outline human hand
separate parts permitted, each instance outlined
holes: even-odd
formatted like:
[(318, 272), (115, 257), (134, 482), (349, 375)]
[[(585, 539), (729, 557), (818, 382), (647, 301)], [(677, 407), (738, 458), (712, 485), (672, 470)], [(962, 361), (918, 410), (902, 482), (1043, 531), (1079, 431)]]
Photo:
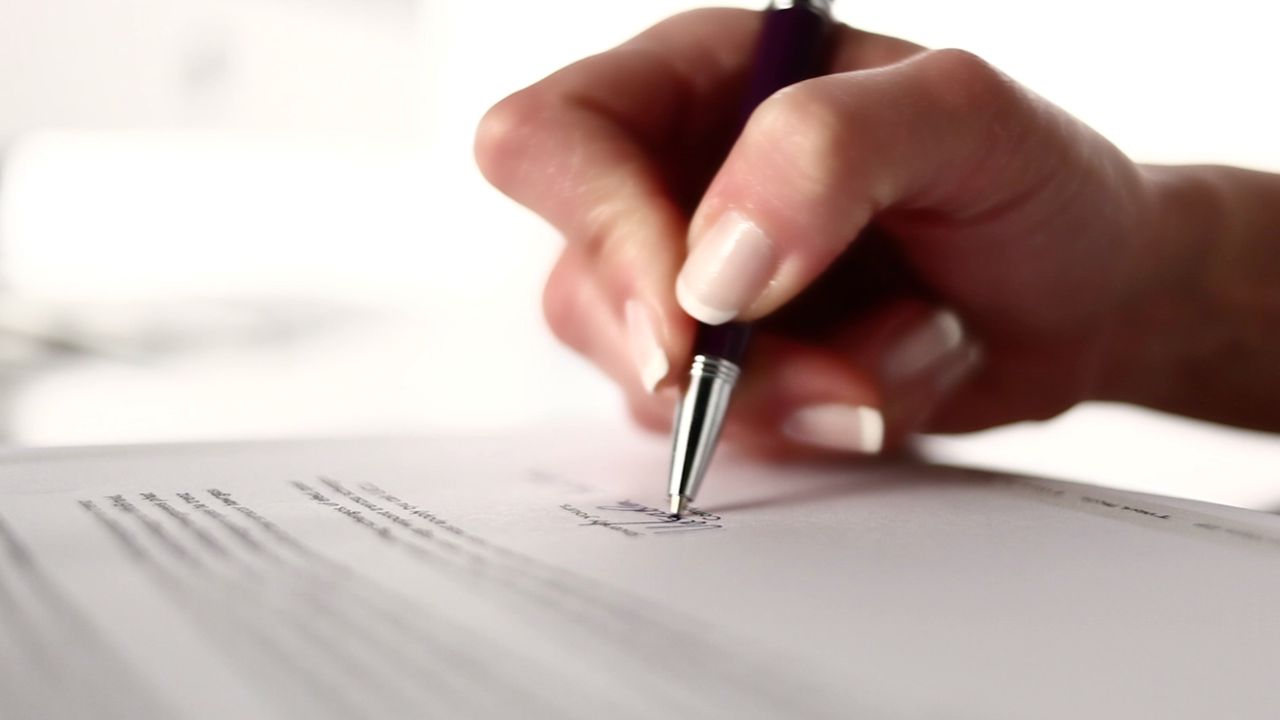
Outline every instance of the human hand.
[(650, 428), (667, 428), (675, 388), (687, 367), (695, 322), (759, 321), (724, 436), (767, 452), (807, 447), (872, 453), (919, 430), (965, 431), (1054, 415), (1108, 386), (1115, 327), (1140, 311), (1146, 297), (1187, 261), (1185, 248), (1164, 239), (1158, 184), (1101, 136), (969, 53), (953, 50), (929, 51), (907, 42), (839, 26), (829, 75), (787, 88), (760, 105), (735, 143), (730, 135), (761, 19), (760, 13), (716, 8), (671, 17), (614, 50), (585, 59), (502, 101), (482, 120), (475, 149), (481, 169), (495, 186), (545, 217), (567, 237), (567, 246), (548, 282), (543, 304), (553, 332), (606, 371), (624, 390), (635, 418)]

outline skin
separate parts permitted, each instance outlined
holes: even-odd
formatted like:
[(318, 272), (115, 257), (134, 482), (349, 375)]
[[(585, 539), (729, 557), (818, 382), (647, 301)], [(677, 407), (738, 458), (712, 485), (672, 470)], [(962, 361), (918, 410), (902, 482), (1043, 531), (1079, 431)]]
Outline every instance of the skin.
[[(918, 431), (960, 432), (1055, 415), (1086, 399), (1122, 401), (1251, 428), (1280, 429), (1280, 177), (1223, 167), (1140, 166), (1082, 123), (964, 50), (936, 50), (840, 26), (828, 75), (787, 88), (757, 108), (736, 142), (731, 129), (761, 21), (758, 12), (714, 8), (673, 16), (613, 50), (582, 60), (501, 101), (482, 120), (475, 145), (479, 166), (493, 185), (553, 223), (567, 245), (545, 288), (544, 307), (552, 331), (616, 380), (640, 424), (665, 431), (683, 369), (687, 368), (695, 325), (674, 291), (685, 261), (726, 213), (747, 217), (766, 238), (772, 261), (738, 316), (760, 324), (725, 438), (768, 454), (810, 450), (805, 440), (781, 432), (792, 412), (815, 405), (872, 406), (883, 414), (889, 447)], [(628, 301), (644, 307), (670, 370), (651, 394), (644, 386), (625, 322)], [(944, 307), (963, 321), (963, 338), (921, 367), (902, 362), (901, 347)]]

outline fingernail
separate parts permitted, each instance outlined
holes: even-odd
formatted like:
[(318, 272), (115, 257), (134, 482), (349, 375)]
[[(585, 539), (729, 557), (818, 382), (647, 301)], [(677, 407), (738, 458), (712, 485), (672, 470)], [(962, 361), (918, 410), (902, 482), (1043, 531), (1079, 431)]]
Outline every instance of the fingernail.
[(833, 450), (856, 452), (866, 454), (876, 454), (882, 449), (884, 435), (884, 422), (881, 413), (874, 408), (860, 405), (820, 404), (802, 408), (794, 413), (784, 422), (782, 429), (785, 435), (800, 443)]
[(625, 306), (625, 316), (630, 347), (643, 386), (648, 393), (653, 394), (657, 386), (667, 375), (670, 368), (668, 359), (660, 343), (649, 310), (638, 300), (629, 300)]
[(772, 244), (757, 225), (741, 213), (729, 211), (721, 216), (694, 247), (677, 279), (677, 298), (684, 311), (701, 322), (716, 325), (732, 320), (756, 300), (770, 281), (776, 269), (777, 257)]
[(935, 385), (940, 392), (948, 392), (965, 379), (972, 375), (982, 363), (983, 353), (981, 346), (972, 342), (966, 342), (962, 351), (956, 353), (954, 359), (941, 369), (935, 381)]
[(938, 311), (906, 333), (888, 348), (885, 356), (884, 375), (888, 381), (897, 381), (916, 376), (958, 350), (965, 343), (965, 332), (959, 317), (951, 310), (944, 309)]

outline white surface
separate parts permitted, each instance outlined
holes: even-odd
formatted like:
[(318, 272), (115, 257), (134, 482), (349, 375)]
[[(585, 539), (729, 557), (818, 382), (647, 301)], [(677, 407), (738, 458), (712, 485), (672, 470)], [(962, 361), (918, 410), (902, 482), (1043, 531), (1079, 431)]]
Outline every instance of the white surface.
[(1142, 492), (1182, 497), (1280, 513), (1280, 438), (1273, 434), (1254, 432), (1164, 414), (1132, 406), (1095, 403), (1082, 405), (1046, 423), (1024, 423), (965, 436), (933, 437), (921, 445), (931, 458), (957, 465), (997, 469), (1079, 481)]
[(0, 0), (0, 148), (26, 132), (49, 128), (75, 129), (208, 128), (286, 132), (302, 129), (415, 138), (429, 120), (421, 105), (423, 68), (417, 0), (38, 0)]
[(660, 441), (633, 442), (611, 429), (500, 437), (10, 453), (0, 459), (0, 588), (0, 684), (4, 709), (35, 717), (384, 717), (416, 715), (425, 706), (446, 717), (652, 717), (654, 712), (683, 717), (1025, 718), (1032, 707), (1036, 718), (1271, 718), (1280, 695), (1272, 672), (1280, 657), (1280, 630), (1271, 601), (1279, 590), (1280, 519), (1262, 514), (1054, 483), (919, 467), (803, 468), (721, 463), (698, 504), (710, 512), (675, 523), (662, 510)]

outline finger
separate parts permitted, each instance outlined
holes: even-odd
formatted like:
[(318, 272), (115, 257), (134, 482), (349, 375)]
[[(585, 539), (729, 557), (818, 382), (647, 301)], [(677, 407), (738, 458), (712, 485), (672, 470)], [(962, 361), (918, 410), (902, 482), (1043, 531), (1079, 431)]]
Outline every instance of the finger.
[(630, 347), (624, 326), (613, 313), (611, 303), (606, 301), (607, 291), (602, 287), (582, 253), (570, 250), (562, 254), (549, 276), (543, 292), (543, 311), (549, 327), (559, 340), (591, 361), (625, 390), (644, 384)]
[(543, 311), (553, 334), (600, 369), (621, 388), (634, 418), (645, 428), (660, 430), (668, 428), (675, 399), (674, 387), (656, 392), (657, 377), (666, 375), (667, 366), (654, 367), (654, 363), (664, 362), (659, 348), (634, 327), (634, 306), (629, 306), (628, 318), (620, 320), (611, 311), (611, 304), (604, 300), (608, 292), (601, 284), (581, 253), (571, 248), (562, 255), (550, 275), (543, 294)]
[[(613, 161), (623, 145), (646, 152), (670, 145), (681, 136), (706, 144), (706, 131), (736, 116), (758, 36), (761, 13), (724, 8), (698, 10), (674, 16), (614, 49), (580, 61), (503, 100), (485, 115), (477, 131), (476, 152), (481, 169), (497, 187), (533, 208), (570, 235), (580, 220), (577, 206), (555, 200), (566, 189), (590, 187), (615, 174)], [(871, 68), (902, 60), (923, 49), (907, 41), (861, 31), (837, 25), (832, 72)], [(590, 155), (602, 150), (606, 163), (591, 162)]]
[(684, 356), (690, 342), (691, 324), (675, 305), (670, 287), (682, 250), (674, 240), (683, 233), (686, 218), (666, 192), (659, 174), (641, 144), (608, 117), (561, 100), (545, 101), (529, 95), (512, 97), (489, 113), (482, 125), (477, 140), (477, 156), (487, 177), (499, 188), (546, 218), (562, 232), (611, 292), (598, 292), (593, 300), (602, 304), (603, 311), (620, 317), (627, 302), (639, 303), (650, 318), (655, 339), (667, 358)]
[(476, 154), (481, 170), (495, 186), (549, 220), (586, 259), (586, 263), (615, 293), (596, 293), (595, 301), (605, 303), (605, 311), (621, 315), (627, 302), (638, 302), (652, 319), (653, 330), (668, 357), (682, 357), (690, 341), (691, 325), (675, 305), (669, 288), (682, 251), (678, 243), (687, 219), (667, 189), (651, 149), (680, 120), (688, 85), (668, 61), (655, 61), (652, 51), (625, 47), (582, 61), (499, 103), (484, 118), (477, 131)]
[(950, 50), (925, 52), (894, 65), (875, 70), (845, 73), (806, 81), (774, 95), (757, 109), (705, 196), (690, 226), (690, 254), (678, 277), (677, 293), (685, 310), (704, 322), (719, 323), (735, 318), (754, 319), (775, 310), (810, 284), (847, 246), (872, 217), (884, 211), (919, 210), (947, 218), (977, 217), (1014, 201), (1054, 168), (1038, 156), (1021, 152), (1033, 134), (1059, 131), (1058, 116), (1042, 111), (1042, 104), (1000, 73), (968, 53)]
[[(481, 122), (476, 139), (476, 159), (487, 178), (507, 194), (536, 211), (592, 256), (592, 263), (615, 291), (607, 301), (622, 305), (635, 300), (654, 318), (654, 330), (669, 360), (686, 356), (693, 327), (676, 303), (673, 291), (675, 273), (684, 257), (687, 214), (681, 198), (699, 196), (722, 153), (715, 143), (705, 141), (734, 114), (759, 26), (760, 13), (721, 9), (688, 12), (658, 25), (620, 47), (575, 64), (496, 105)], [(842, 28), (837, 63), (851, 67), (894, 60), (918, 50), (910, 43)], [(705, 155), (706, 172), (671, 173), (667, 165), (671, 154), (684, 162), (695, 152)]]
[[(679, 14), (614, 49), (583, 60), (502, 101), (486, 114), (477, 130), (476, 151), (479, 167), (494, 185), (540, 214), (573, 240), (602, 243), (610, 234), (601, 230), (622, 225), (609, 214), (664, 196), (664, 180), (655, 161), (655, 149), (671, 146), (686, 153), (692, 141), (707, 144), (707, 130), (719, 127), (736, 115), (761, 20), (760, 13), (731, 9), (711, 9)], [(921, 49), (909, 42), (839, 26), (834, 71), (869, 68), (908, 57)], [(597, 208), (601, 200), (610, 201), (607, 207)]]
[(925, 429), (937, 413), (945, 410), (979, 370), (985, 358), (984, 349), (970, 334), (960, 317), (952, 310), (919, 300), (900, 300), (887, 306), (866, 322), (851, 326), (834, 343), (837, 350), (859, 364), (873, 368), (884, 402), (882, 409), (886, 427), (886, 447), (898, 448), (911, 436)]
[(755, 345), (742, 385), (736, 393), (725, 432), (726, 440), (772, 455), (798, 451), (868, 455), (898, 448), (912, 434), (919, 431), (975, 371), (982, 354), (954, 312), (917, 300), (899, 300), (850, 325), (826, 345), (816, 346), (768, 336)]
[[(754, 338), (750, 356), (732, 399), (723, 432), (724, 442), (745, 450), (751, 454), (775, 458), (832, 451), (830, 437), (839, 434), (838, 450), (843, 453), (874, 455), (882, 450), (884, 437), (883, 402), (874, 378), (866, 369), (853, 364), (846, 358), (825, 348), (766, 333), (760, 333)], [(828, 443), (819, 448), (810, 442), (798, 442), (787, 435), (790, 419), (810, 408), (840, 408), (826, 413), (839, 428), (828, 431)]]
[[(741, 53), (758, 22), (755, 13), (722, 11), (689, 14), (668, 20), (618, 48), (576, 63), (498, 104), (485, 116), (477, 132), (476, 153), (481, 170), (494, 185), (547, 219), (587, 256), (587, 263), (612, 293), (597, 293), (611, 313), (622, 317), (629, 302), (637, 304), (648, 323), (668, 365), (687, 354), (692, 341), (692, 323), (676, 304), (671, 288), (682, 256), (687, 215), (673, 195), (654, 149), (674, 143), (673, 136), (707, 115), (692, 106), (709, 107), (717, 88), (737, 85), (732, 58)], [(724, 31), (719, 42), (709, 36), (714, 28)]]
[(1049, 419), (1074, 406), (1081, 397), (1088, 397), (1090, 379), (1096, 375), (1088, 365), (1097, 361), (1089, 351), (1072, 342), (1021, 346), (1006, 342), (988, 349), (980, 372), (960, 388), (953, 398), (930, 419), (924, 429), (929, 432), (942, 433), (970, 432), (1018, 421)]

